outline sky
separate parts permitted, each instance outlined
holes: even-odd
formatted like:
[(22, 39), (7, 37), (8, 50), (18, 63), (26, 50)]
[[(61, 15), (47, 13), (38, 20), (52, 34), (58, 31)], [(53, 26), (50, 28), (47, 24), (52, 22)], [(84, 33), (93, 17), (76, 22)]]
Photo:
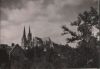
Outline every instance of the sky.
[(97, 0), (0, 0), (0, 32), (0, 43), (4, 43), (7, 44), (16, 43), (20, 44), (23, 33), (24, 25), (26, 29), (27, 34), (28, 32), (29, 26), (30, 26), (32, 34), (33, 37), (37, 36), (42, 38), (49, 37), (55, 42), (61, 44), (65, 44), (66, 42), (65, 38), (70, 36), (66, 35), (68, 36), (63, 36), (60, 34), (64, 32), (63, 31), (61, 28), (62, 25), (66, 25), (68, 27), (73, 30), (75, 30), (75, 27), (71, 27), (70, 24), (72, 22), (76, 20), (79, 13), (81, 13), (86, 10), (90, 10), (88, 9), (92, 6), (96, 7), (97, 5)]

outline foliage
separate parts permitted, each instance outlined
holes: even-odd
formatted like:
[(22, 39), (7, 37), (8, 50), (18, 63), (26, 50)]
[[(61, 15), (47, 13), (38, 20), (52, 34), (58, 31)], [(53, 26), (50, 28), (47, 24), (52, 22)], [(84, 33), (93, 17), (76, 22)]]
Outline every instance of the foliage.
[[(77, 30), (79, 33), (78, 35), (77, 32), (74, 32), (70, 30), (65, 26), (62, 26), (62, 29), (64, 29), (64, 35), (69, 33), (69, 35), (70, 33), (72, 37), (71, 38), (67, 38), (68, 43), (73, 42), (77, 40), (83, 40), (87, 38), (87, 37), (92, 35), (92, 27), (98, 25), (98, 15), (96, 10), (92, 7), (91, 7), (90, 11), (85, 11), (81, 14), (82, 13), (79, 14), (77, 20), (71, 23), (72, 26), (77, 26)], [(66, 33), (65, 34), (65, 32), (66, 32)]]
[[(79, 14), (77, 20), (71, 23), (71, 26), (76, 26), (77, 28), (77, 32), (74, 32), (69, 29), (64, 25), (63, 27), (62, 25), (62, 28), (64, 31), (63, 35), (69, 34), (73, 37), (69, 38), (67, 38), (67, 42), (70, 43), (72, 43), (76, 41), (80, 41), (78, 43), (78, 47), (77, 47), (75, 52), (74, 50), (74, 54), (76, 54), (75, 56), (79, 57), (77, 58), (74, 57), (74, 59), (76, 59), (75, 63), (78, 64), (78, 67), (94, 67), (96, 66), (97, 68), (98, 64), (98, 56), (97, 52), (98, 54), (96, 47), (97, 49), (96, 45), (97, 47), (97, 39), (93, 36), (92, 29), (94, 27), (96, 27), (100, 24), (98, 23), (99, 17), (97, 11), (92, 7), (91, 6), (90, 11), (84, 11), (84, 12)], [(77, 65), (73, 66), (75, 67), (76, 66), (77, 68)], [(73, 63), (74, 65), (74, 60)]]

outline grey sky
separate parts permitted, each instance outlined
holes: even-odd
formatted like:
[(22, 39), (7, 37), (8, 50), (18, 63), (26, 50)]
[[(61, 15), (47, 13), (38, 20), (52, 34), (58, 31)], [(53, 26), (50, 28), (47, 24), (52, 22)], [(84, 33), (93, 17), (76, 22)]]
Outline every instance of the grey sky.
[[(79, 13), (84, 12), (82, 11), (87, 10), (92, 6), (96, 7), (97, 5), (97, 0), (0, 0), (0, 11), (1, 15), (0, 20), (0, 42), (2, 43), (6, 43), (11, 44), (12, 42), (20, 44), (24, 26), (26, 27), (26, 31), (28, 34), (28, 29), (29, 25), (30, 25), (32, 33), (33, 33), (33, 37), (36, 36), (43, 37), (41, 38), (47, 37), (51, 37), (51, 39), (55, 42), (64, 44), (65, 42), (65, 36), (61, 36), (61, 34), (63, 31), (61, 28), (61, 26), (66, 24), (69, 27), (70, 22), (74, 21), (77, 18), (78, 14)], [(74, 31), (74, 28), (70, 28), (73, 29)]]

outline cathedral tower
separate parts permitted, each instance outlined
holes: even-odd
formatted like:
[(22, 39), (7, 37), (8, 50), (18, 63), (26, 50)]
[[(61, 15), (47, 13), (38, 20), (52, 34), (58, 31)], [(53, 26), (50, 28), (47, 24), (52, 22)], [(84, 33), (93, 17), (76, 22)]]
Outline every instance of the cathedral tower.
[(22, 35), (22, 40), (21, 44), (22, 48), (26, 48), (27, 46), (27, 41), (25, 28), (24, 26), (23, 37)]
[(32, 34), (30, 29), (30, 25), (29, 28), (29, 32), (27, 36), (28, 46), (31, 47), (32, 45)]
[(29, 27), (29, 32), (27, 37), (29, 42), (30, 41), (32, 40), (32, 36), (30, 28), (30, 25)]

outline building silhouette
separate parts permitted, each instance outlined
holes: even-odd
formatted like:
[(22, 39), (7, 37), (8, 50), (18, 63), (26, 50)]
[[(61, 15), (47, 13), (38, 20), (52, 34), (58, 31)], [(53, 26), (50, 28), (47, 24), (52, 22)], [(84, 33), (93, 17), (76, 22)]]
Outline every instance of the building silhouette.
[(32, 45), (32, 34), (29, 26), (29, 30), (28, 35), (26, 35), (26, 31), (24, 26), (23, 37), (22, 35), (21, 45), (23, 49), (27, 49), (31, 47)]

